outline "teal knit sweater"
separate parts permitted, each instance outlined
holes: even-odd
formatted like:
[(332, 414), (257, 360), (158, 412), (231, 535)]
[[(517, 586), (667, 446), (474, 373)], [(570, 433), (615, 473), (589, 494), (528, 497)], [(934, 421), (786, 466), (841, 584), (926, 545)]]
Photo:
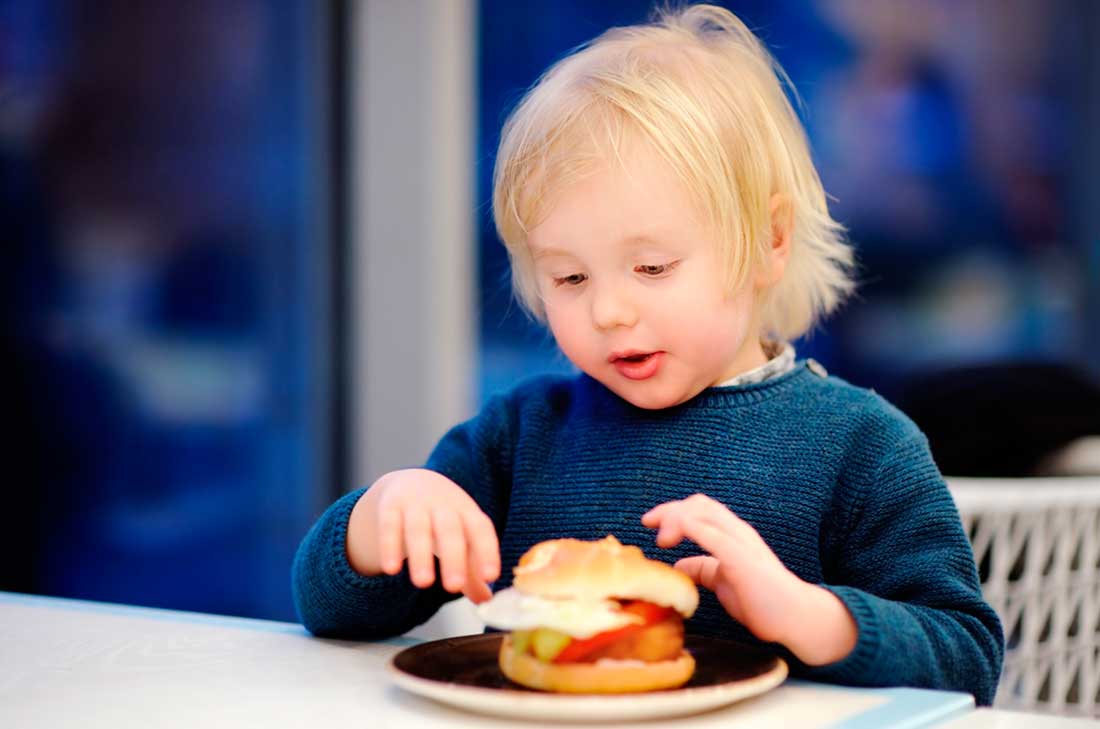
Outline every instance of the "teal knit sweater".
[[(683, 405), (659, 411), (639, 410), (588, 377), (537, 377), (492, 400), (477, 417), (452, 429), (435, 448), (426, 465), (464, 487), (497, 525), (504, 572), (494, 589), (511, 585), (510, 568), (533, 543), (563, 536), (594, 540), (610, 534), (642, 548), (648, 556), (670, 562), (702, 552), (690, 541), (668, 550), (655, 547), (655, 533), (640, 524), (641, 515), (657, 504), (702, 492), (721, 502), (753, 526), (794, 574), (835, 592), (852, 614), (860, 631), (856, 647), (845, 660), (810, 669), (779, 647), (797, 675), (853, 685), (927, 687), (970, 691), (982, 705), (992, 702), (1001, 666), (1004, 639), (998, 617), (982, 598), (972, 552), (947, 488), (932, 459), (926, 439), (909, 419), (874, 393), (816, 374), (804, 363), (784, 375), (749, 386), (710, 388)], [(305, 628), (320, 636), (373, 639), (399, 635), (431, 617), (450, 596), (437, 585), (422, 591), (412, 586), (406, 574), (365, 578), (352, 570), (344, 552), (348, 518), (361, 489), (337, 501), (317, 522), (302, 542), (293, 566), (293, 593)], [(691, 633), (755, 642), (707, 590), (701, 590), (700, 608), (686, 626)]]

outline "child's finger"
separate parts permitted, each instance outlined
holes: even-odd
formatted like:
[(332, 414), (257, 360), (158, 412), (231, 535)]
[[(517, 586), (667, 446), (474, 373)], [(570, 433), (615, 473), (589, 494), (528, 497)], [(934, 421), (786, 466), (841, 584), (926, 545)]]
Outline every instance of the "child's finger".
[(467, 581), (462, 591), (464, 595), (474, 603), (479, 604), (488, 600), (492, 597), (492, 593), (487, 584), (471, 576)]
[(740, 554), (737, 543), (727, 534), (717, 527), (710, 523), (702, 520), (689, 518), (684, 520), (683, 529), (686, 537), (690, 539), (720, 562), (724, 563), (735, 564), (739, 561)]
[(405, 557), (403, 546), (403, 515), (400, 510), (391, 508), (381, 508), (378, 517), (378, 536), (379, 562), (384, 573), (392, 575), (397, 574), (401, 568), (401, 564)]
[(728, 510), (722, 507), (722, 514), (712, 510), (701, 516), (702, 521), (710, 524), (727, 536), (731, 544), (736, 544), (738, 549), (745, 555), (759, 555), (772, 552), (753, 526)]
[(684, 500), (684, 505), (692, 514), (709, 522), (720, 529), (732, 532), (737, 531), (748, 525), (723, 504), (704, 494), (698, 493)]
[(736, 541), (745, 549), (755, 549), (761, 541), (758, 534), (752, 526), (734, 513), (723, 504), (703, 494), (696, 494), (680, 502), (684, 513), (688, 514), (687, 518), (697, 519), (710, 524)]
[(726, 507), (703, 494), (698, 493), (681, 500), (673, 501), (658, 505), (643, 515), (642, 520), (643, 525), (655, 528), (674, 515), (691, 515), (700, 517), (709, 516), (716, 521), (722, 519), (720, 511), (733, 516)]
[(466, 561), (467, 547), (462, 525), (458, 515), (452, 510), (446, 507), (433, 509), (431, 515), (435, 552), (439, 558), (441, 578), (445, 589), (449, 592), (459, 592), (463, 587), (466, 579), (467, 567)]
[(404, 529), (405, 546), (411, 582), (418, 587), (425, 588), (431, 585), (434, 580), (434, 568), (432, 544), (432, 533), (430, 519), (427, 512), (421, 508), (412, 507), (405, 510)]
[(471, 549), (468, 555), (467, 563), (469, 567), (465, 583), (462, 589), (463, 594), (469, 599), (476, 604), (486, 601), (492, 597), (492, 593), (489, 587), (477, 572), (477, 557)]
[(665, 514), (671, 509), (675, 508), (677, 504), (682, 502), (674, 501), (661, 504), (651, 509), (640, 518), (643, 525), (652, 528), (656, 528), (660, 523)]
[(685, 558), (676, 562), (674, 567), (685, 574), (695, 582), (710, 590), (714, 590), (717, 583), (719, 564), (718, 560), (713, 557), (704, 555)]
[(472, 551), (470, 573), (476, 574), (481, 581), (495, 581), (500, 575), (500, 559), (499, 544), (495, 528), (491, 520), (480, 509), (465, 510), (461, 515), (466, 535), (466, 540)]
[(658, 546), (665, 548), (669, 548), (678, 545), (684, 538), (684, 531), (681, 517), (675, 513), (670, 513), (662, 519), (655, 541)]

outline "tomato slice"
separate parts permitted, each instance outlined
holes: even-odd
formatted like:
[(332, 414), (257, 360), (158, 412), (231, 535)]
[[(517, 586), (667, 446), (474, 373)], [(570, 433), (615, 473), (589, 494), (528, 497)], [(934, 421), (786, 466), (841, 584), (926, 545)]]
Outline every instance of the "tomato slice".
[(573, 639), (551, 662), (558, 663), (575, 662), (629, 634), (638, 631), (663, 620), (670, 616), (675, 610), (640, 600), (623, 603), (622, 610), (642, 617), (643, 621), (596, 634), (586, 639)]
[(661, 621), (665, 619), (675, 612), (673, 608), (660, 606), (653, 603), (640, 600), (634, 600), (623, 604), (622, 611), (632, 613), (641, 616), (644, 620), (642, 627), (648, 626)]

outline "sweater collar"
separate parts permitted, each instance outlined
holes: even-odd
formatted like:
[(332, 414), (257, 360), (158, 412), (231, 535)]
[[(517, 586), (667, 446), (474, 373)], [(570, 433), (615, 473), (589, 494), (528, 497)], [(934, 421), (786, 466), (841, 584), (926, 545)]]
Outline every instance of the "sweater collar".
[(699, 408), (705, 409), (738, 407), (758, 403), (802, 385), (807, 379), (816, 376), (809, 367), (813, 360), (803, 360), (795, 363), (791, 369), (761, 381), (730, 386), (720, 385), (707, 388), (688, 401), (672, 407), (659, 410), (649, 410), (634, 406), (588, 375), (582, 373), (579, 380), (595, 399), (592, 404), (599, 408), (626, 409), (641, 413), (657, 414), (665, 413), (670, 415), (675, 412)]

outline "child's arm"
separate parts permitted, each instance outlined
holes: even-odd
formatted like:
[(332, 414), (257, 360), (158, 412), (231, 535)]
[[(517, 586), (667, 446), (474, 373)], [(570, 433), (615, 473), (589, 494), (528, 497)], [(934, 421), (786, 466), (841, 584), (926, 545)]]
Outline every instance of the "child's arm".
[[(410, 469), (386, 474), (370, 488), (347, 495), (331, 506), (312, 528), (299, 547), (292, 570), (293, 595), (300, 618), (310, 633), (331, 637), (378, 639), (403, 633), (430, 618), (442, 604), (461, 591), (475, 600), (487, 598), (489, 590), (484, 581), (496, 579), (500, 569), (496, 532), (501, 527), (511, 462), (510, 409), (502, 398), (497, 398), (477, 417), (452, 429), (436, 446), (425, 469)], [(435, 580), (434, 557), (438, 557), (442, 580)]]
[[(712, 555), (684, 560), (677, 566), (713, 590), (728, 612), (762, 640), (780, 642), (804, 665), (799, 674), (847, 684), (879, 686), (898, 685), (960, 690), (973, 693), (980, 704), (992, 703), (1003, 659), (1003, 637), (997, 616), (982, 597), (973, 556), (952, 499), (919, 433), (903, 443), (849, 495), (856, 501), (835, 523), (822, 525), (828, 554), (824, 555), (825, 583), (813, 586), (789, 572), (750, 526), (704, 496), (658, 506), (642, 518), (647, 527), (659, 527), (658, 545), (669, 546), (689, 537)], [(838, 603), (849, 617), (838, 615)]]
[(992, 704), (1003, 662), (1004, 638), (999, 618), (983, 597), (973, 553), (953, 500), (929, 450), (926, 438), (918, 431), (901, 441), (870, 477), (852, 485), (852, 505), (842, 523), (832, 526), (825, 586), (843, 601), (858, 623), (860, 635), (852, 654), (838, 663), (810, 670), (809, 675), (833, 681), (919, 686), (967, 691), (974, 694), (979, 704)]

